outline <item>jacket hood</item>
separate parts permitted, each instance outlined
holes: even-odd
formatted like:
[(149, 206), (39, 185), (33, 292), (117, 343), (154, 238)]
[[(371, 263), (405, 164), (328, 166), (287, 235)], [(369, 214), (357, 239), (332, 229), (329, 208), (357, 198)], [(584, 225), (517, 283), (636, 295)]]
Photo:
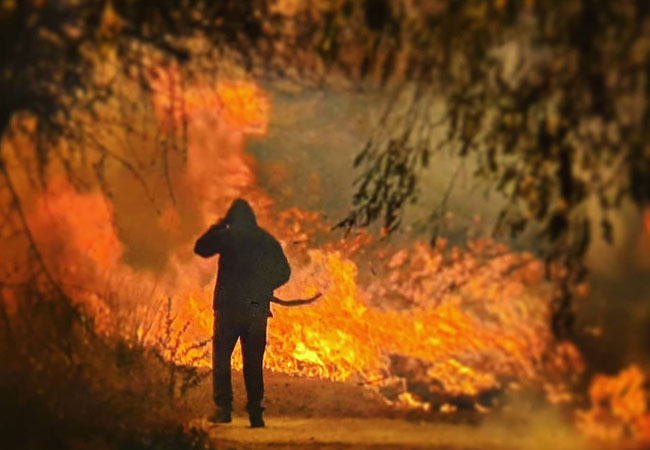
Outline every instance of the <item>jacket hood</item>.
[(256, 218), (253, 210), (247, 201), (240, 199), (236, 199), (230, 207), (226, 215), (226, 220), (231, 226), (248, 228), (257, 226)]

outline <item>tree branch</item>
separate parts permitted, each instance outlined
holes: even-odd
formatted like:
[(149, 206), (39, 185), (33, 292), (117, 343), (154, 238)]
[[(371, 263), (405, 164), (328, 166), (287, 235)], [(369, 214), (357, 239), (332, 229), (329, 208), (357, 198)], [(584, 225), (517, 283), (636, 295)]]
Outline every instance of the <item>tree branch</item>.
[(23, 228), (24, 233), (29, 243), (31, 249), (34, 254), (41, 269), (52, 286), (61, 297), (66, 297), (59, 284), (51, 274), (34, 238), (23, 210), (21, 201), (6, 167), (6, 163), (3, 158), (0, 157), (0, 169), (5, 179), (7, 187), (11, 196), (12, 203), (15, 208)]

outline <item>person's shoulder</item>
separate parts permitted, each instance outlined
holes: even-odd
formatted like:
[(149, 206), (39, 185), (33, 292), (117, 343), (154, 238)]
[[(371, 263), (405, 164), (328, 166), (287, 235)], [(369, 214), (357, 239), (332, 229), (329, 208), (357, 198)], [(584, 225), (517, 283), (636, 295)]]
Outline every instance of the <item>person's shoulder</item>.
[(258, 227), (260, 237), (266, 241), (268, 242), (272, 242), (278, 245), (280, 245), (276, 237), (272, 235), (269, 231), (261, 227)]
[(275, 238), (269, 231), (264, 228), (258, 226), (257, 228), (259, 233), (264, 236), (268, 238), (271, 238), (275, 240)]

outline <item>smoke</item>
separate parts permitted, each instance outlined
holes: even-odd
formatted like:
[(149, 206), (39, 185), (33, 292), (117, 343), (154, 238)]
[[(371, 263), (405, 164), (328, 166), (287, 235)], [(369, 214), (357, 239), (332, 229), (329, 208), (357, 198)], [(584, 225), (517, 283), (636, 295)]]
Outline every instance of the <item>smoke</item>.
[[(128, 320), (131, 334), (146, 342), (157, 304), (172, 297), (180, 329), (189, 322), (187, 347), (210, 336), (212, 316), (210, 300), (216, 261), (193, 258), (192, 245), (197, 236), (222, 216), (232, 199), (243, 196), (253, 204), (262, 225), (280, 237), (295, 268), (292, 284), (284, 292), (295, 297), (319, 288), (326, 291), (323, 301), (312, 309), (278, 313), (277, 325), (271, 331), (267, 364), (291, 373), (346, 379), (358, 371), (373, 377), (385, 369), (385, 349), (428, 362), (425, 373), (414, 374), (429, 385), (440, 385), (458, 395), (501, 386), (499, 377), (520, 377), (533, 381), (543, 366), (545, 350), (552, 341), (547, 325), (546, 292), (526, 289), (539, 283), (539, 276), (504, 276), (512, 262), (531, 263), (531, 255), (514, 255), (501, 248), (504, 258), (484, 257), (490, 262), (481, 270), (473, 252), (449, 251), (450, 265), (441, 264), (446, 251), (412, 243), (418, 232), (417, 225), (392, 242), (404, 255), (389, 248), (375, 254), (370, 236), (361, 234), (341, 240), (342, 233), (328, 231), (331, 223), (345, 214), (353, 191), (352, 160), (371, 129), (382, 99), (374, 95), (303, 91), (296, 93), (272, 91), (271, 99), (251, 82), (188, 86), (188, 110), (179, 116), (166, 94), (174, 78), (153, 86), (154, 110), (135, 110), (126, 122), (139, 124), (135, 129), (122, 126), (110, 130), (103, 144), (129, 161), (128, 166), (115, 157), (105, 164), (104, 185), (97, 184), (80, 191), (61, 178), (60, 167), (43, 194), (27, 194), (30, 188), (24, 185), (24, 198), (36, 198), (30, 207), (30, 221), (46, 250), (47, 261), (63, 280), (94, 287), (91, 293), (71, 287), (73, 297), (100, 310), (102, 304), (112, 305), (123, 315), (108, 317), (105, 329), (124, 327)], [(422, 203), (407, 212), (412, 223), (425, 221), (430, 207), (446, 189), (459, 163), (451, 157), (436, 160), (427, 174)], [(486, 217), (494, 210), (471, 184), (468, 172), (460, 176), (449, 206), (461, 222), (474, 223), (476, 215)], [(535, 424), (523, 428), (532, 448), (544, 439), (544, 428), (566, 429), (557, 411), (534, 412)], [(184, 134), (174, 125), (171, 139), (161, 142), (158, 134), (174, 120), (189, 119)], [(492, 419), (489, 428), (508, 428), (508, 415)], [(535, 401), (532, 406), (513, 403), (509, 407), (529, 411), (540, 408)], [(560, 360), (558, 373), (580, 364)], [(466, 244), (467, 235), (458, 233), (455, 241)], [(413, 310), (411, 317), (396, 309)], [(101, 122), (89, 131), (100, 132)], [(572, 356), (558, 351), (559, 359)], [(275, 113), (268, 117), (271, 102)]]
[[(315, 90), (296, 87), (290, 88), (279, 84), (267, 86), (272, 97), (273, 109), (268, 135), (263, 140), (253, 141), (248, 145), (248, 150), (259, 163), (259, 185), (273, 197), (280, 209), (295, 206), (322, 212), (333, 221), (342, 220), (350, 207), (355, 188), (353, 183), (361, 173), (353, 168), (353, 161), (365, 144), (385, 107), (386, 97), (379, 92), (346, 92)], [(482, 218), (482, 224), (489, 224), (496, 215), (495, 205), (502, 200), (495, 198), (488, 198), (483, 186), (478, 186), (472, 179), (472, 163), (444, 153), (437, 155), (420, 177), (420, 198), (418, 204), (405, 206), (405, 228), (397, 239), (411, 241), (430, 232), (430, 214), (452, 183), (449, 206), (455, 217), (448, 229), (458, 231), (453, 241), (459, 243), (467, 239), (466, 232), (469, 227), (475, 225), (476, 217)], [(476, 231), (484, 232), (488, 226), (481, 225)]]
[(590, 270), (590, 295), (578, 304), (578, 343), (590, 361), (592, 371), (613, 374), (633, 362), (650, 367), (650, 293), (650, 235), (644, 227), (643, 214), (627, 203), (616, 216), (611, 217), (614, 231), (613, 243), (606, 242), (598, 232), (594, 233), (593, 242), (587, 256), (587, 265)]
[[(248, 150), (259, 163), (259, 186), (271, 195), (280, 208), (295, 206), (319, 211), (334, 221), (344, 217), (350, 205), (354, 190), (353, 183), (359, 172), (352, 169), (353, 160), (370, 135), (385, 100), (380, 94), (371, 92), (357, 93), (326, 92), (282, 86), (269, 86), (273, 101), (274, 109), (267, 138), (249, 143)], [(643, 226), (643, 218), (633, 206), (627, 204), (619, 215), (610, 217), (614, 230), (614, 244), (606, 243), (597, 229), (592, 234), (592, 243), (586, 260), (590, 271), (590, 288), (588, 297), (578, 300), (577, 339), (588, 361), (593, 361), (593, 370), (614, 373), (634, 361), (648, 364), (650, 360), (650, 282), (650, 234)], [(456, 156), (439, 154), (422, 176), (420, 201), (415, 205), (409, 205), (405, 213), (404, 230), (391, 238), (396, 243), (404, 245), (418, 238), (427, 239), (430, 228), (429, 215), (453, 182), (449, 200), (449, 214), (445, 236), (453, 243), (463, 245), (470, 236), (481, 236), (490, 231), (502, 199), (485, 193), (486, 186), (478, 185), (472, 175), (472, 161), (460, 161)], [(507, 242), (513, 247), (535, 251), (539, 243), (532, 231), (514, 242)], [(591, 213), (595, 224), (600, 220), (598, 207), (594, 206)]]
[(495, 448), (517, 448), (529, 450), (543, 450), (551, 448), (576, 450), (594, 448), (594, 443), (589, 441), (575, 429), (570, 413), (557, 406), (551, 405), (542, 398), (531, 393), (523, 392), (511, 393), (504, 401), (506, 406), (499, 413), (487, 416), (480, 427), (481, 431), (487, 435), (487, 442), (492, 442)]

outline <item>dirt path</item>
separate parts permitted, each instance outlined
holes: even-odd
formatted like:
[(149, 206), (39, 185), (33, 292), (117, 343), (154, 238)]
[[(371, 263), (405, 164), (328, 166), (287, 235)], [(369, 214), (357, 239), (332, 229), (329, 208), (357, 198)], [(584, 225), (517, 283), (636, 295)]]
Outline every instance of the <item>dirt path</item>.
[(192, 392), (187, 400), (195, 409), (190, 423), (205, 430), (213, 437), (219, 448), (246, 449), (370, 449), (423, 448), (453, 450), (457, 449), (476, 450), (481, 449), (580, 450), (590, 448), (572, 426), (558, 412), (548, 408), (542, 410), (536, 402), (521, 403), (508, 411), (483, 415), (477, 419), (453, 423), (432, 415), (398, 410), (388, 405), (375, 393), (352, 383), (341, 383), (292, 377), (268, 372), (266, 376), (266, 429), (250, 429), (244, 412), (245, 392), (240, 373), (234, 374), (235, 410), (233, 424), (212, 425), (205, 419), (212, 411), (210, 384), (208, 380)]
[(526, 449), (553, 450), (587, 448), (578, 443), (573, 436), (560, 436), (551, 430), (547, 433), (528, 434), (523, 430), (509, 430), (502, 428), (491, 428), (425, 422), (415, 423), (401, 419), (335, 418), (323, 418), (269, 417), (266, 429), (249, 429), (247, 418), (243, 416), (235, 417), (232, 424), (224, 425), (216, 425), (204, 424), (205, 429), (226, 448), (241, 449), (286, 449), (296, 448), (389, 449), (402, 448), (455, 449), (476, 450)]

